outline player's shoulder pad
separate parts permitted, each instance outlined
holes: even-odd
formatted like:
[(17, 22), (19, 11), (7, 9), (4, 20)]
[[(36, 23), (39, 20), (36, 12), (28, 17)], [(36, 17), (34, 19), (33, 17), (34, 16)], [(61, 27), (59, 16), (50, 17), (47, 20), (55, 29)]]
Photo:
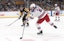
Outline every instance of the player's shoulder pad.
[(20, 12), (24, 12), (25, 10), (23, 9), (25, 9), (24, 7), (21, 11), (20, 9)]

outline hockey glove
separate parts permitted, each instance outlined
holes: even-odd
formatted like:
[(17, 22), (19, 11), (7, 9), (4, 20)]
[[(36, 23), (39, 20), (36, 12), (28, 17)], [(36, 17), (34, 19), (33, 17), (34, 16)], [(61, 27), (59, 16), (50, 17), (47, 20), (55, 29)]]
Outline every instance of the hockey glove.
[(20, 16), (18, 19), (20, 19), (22, 17)]

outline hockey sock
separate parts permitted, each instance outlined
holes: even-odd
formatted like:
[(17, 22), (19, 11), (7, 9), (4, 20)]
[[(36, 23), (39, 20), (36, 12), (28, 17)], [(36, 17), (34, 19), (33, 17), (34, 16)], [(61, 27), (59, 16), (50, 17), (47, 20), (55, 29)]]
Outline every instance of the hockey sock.
[(58, 21), (60, 21), (60, 17), (58, 15)]
[(55, 21), (57, 21), (57, 15), (55, 18)]
[(40, 31), (41, 31), (41, 26), (40, 28), (39, 24), (36, 24), (37, 29)]
[(55, 23), (51, 23), (51, 27), (52, 25), (55, 29), (56, 28), (58, 27), (53, 24)]
[(54, 25), (54, 23), (49, 22), (49, 24), (55, 28), (56, 28), (58, 27)]

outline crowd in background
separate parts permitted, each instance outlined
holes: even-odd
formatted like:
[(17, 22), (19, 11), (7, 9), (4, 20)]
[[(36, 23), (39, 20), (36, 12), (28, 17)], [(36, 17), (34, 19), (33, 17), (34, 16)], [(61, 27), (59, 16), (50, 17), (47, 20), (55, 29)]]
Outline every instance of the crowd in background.
[(16, 6), (15, 1), (13, 1), (9, 0), (5, 2), (5, 5), (4, 3), (0, 1), (0, 11), (17, 11), (20, 7), (22, 5), (17, 5)]
[[(30, 3), (27, 4), (31, 4), (32, 1), (33, 2), (37, 4), (43, 8), (46, 7), (48, 11), (49, 10), (53, 10), (54, 8), (54, 4), (56, 3), (60, 6), (61, 10), (64, 10), (64, 1), (60, 0), (56, 2), (54, 2), (54, 0), (53, 1), (47, 0), (43, 1), (45, 0), (34, 0), (36, 1), (32, 0), (31, 1)], [(20, 7), (24, 5), (20, 4), (21, 5), (17, 4), (19, 5), (15, 4), (15, 1), (11, 0), (6, 0), (5, 3), (5, 4), (0, 0), (0, 11), (15, 11), (19, 10)], [(26, 0), (28, 1), (30, 0)]]

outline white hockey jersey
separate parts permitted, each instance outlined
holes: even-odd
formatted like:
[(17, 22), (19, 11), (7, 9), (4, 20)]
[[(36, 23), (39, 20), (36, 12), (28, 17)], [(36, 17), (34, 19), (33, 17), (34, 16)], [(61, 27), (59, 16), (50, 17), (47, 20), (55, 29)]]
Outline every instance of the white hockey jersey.
[(60, 13), (60, 7), (58, 6), (56, 7), (55, 8), (55, 13)]
[(30, 12), (33, 18), (34, 17), (38, 17), (39, 19), (44, 17), (47, 13), (47, 12), (42, 9), (42, 8), (37, 5), (36, 4), (36, 8), (34, 10), (30, 10)]

